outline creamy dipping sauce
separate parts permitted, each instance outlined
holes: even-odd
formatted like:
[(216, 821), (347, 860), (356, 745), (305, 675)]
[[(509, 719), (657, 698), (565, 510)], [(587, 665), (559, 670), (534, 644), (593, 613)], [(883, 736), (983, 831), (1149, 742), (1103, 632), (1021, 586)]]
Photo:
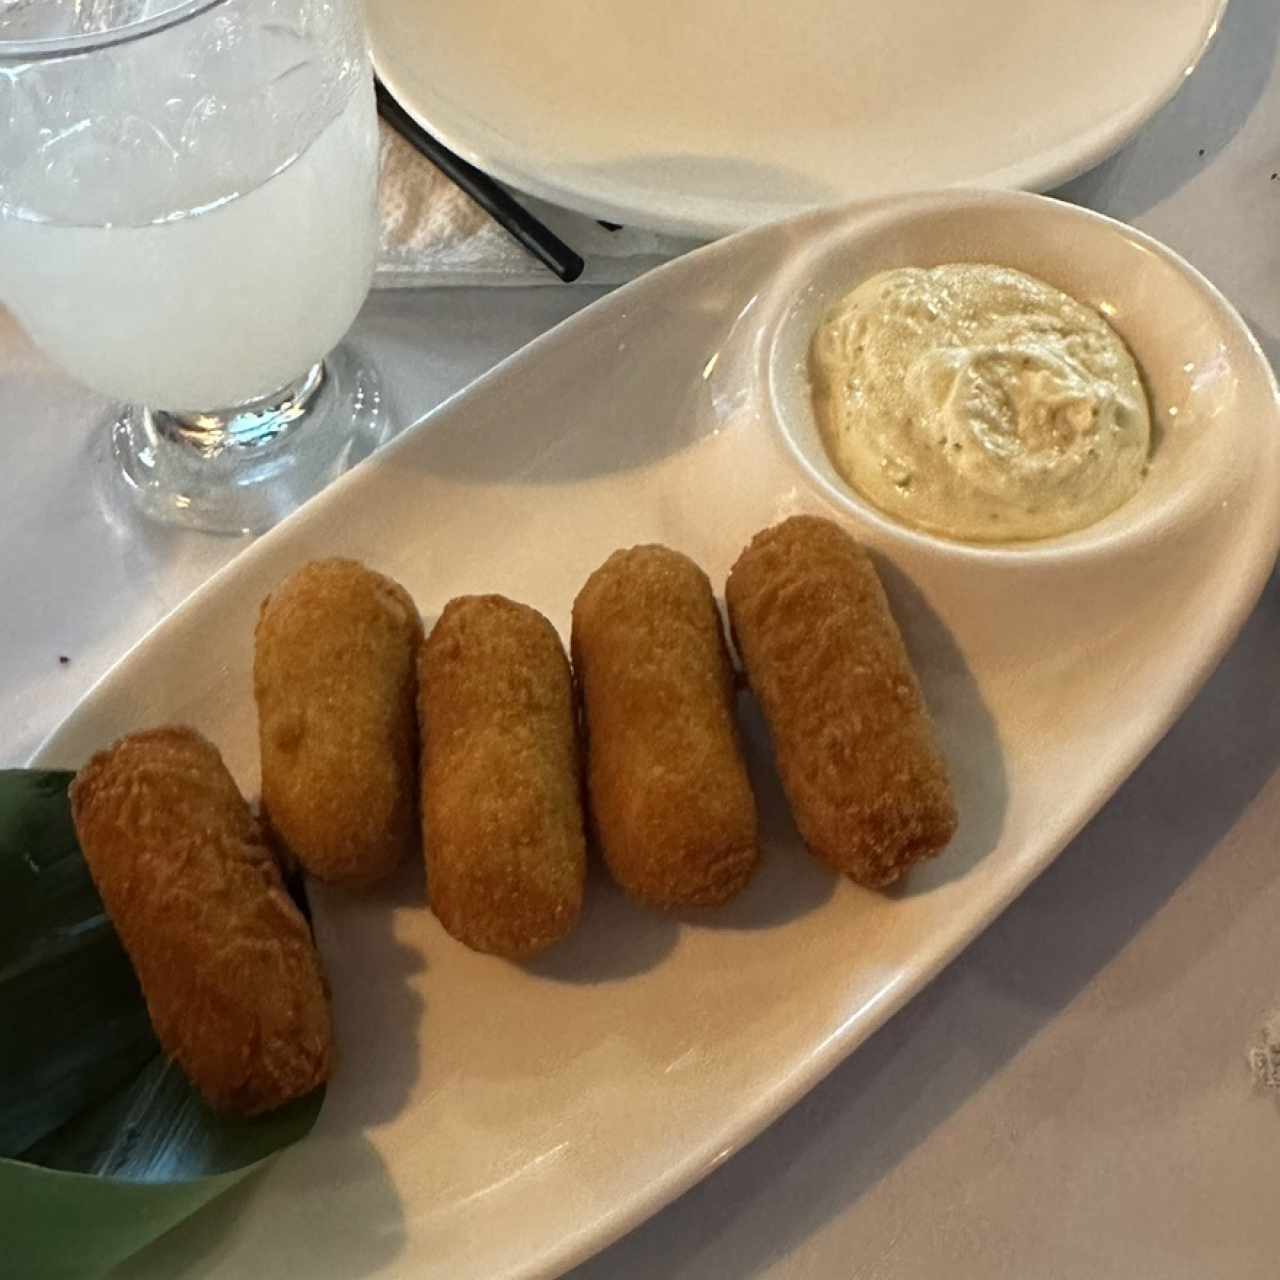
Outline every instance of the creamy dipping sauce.
[(811, 341), (810, 369), (815, 409), (827, 451), (837, 471), (861, 496), (911, 525), (955, 539), (980, 542), (1039, 539), (1079, 529), (1102, 519), (1133, 495), (1145, 474), (1151, 438), (1149, 405), (1134, 360), (1122, 340), (1098, 313), (1036, 278), (998, 265), (958, 264), (887, 271), (867, 280), (828, 312)]

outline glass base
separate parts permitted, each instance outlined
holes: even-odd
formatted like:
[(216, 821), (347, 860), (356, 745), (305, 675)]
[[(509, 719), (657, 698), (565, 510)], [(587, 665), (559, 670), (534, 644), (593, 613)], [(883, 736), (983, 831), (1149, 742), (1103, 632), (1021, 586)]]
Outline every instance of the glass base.
[(260, 400), (209, 413), (172, 413), (139, 406), (127, 406), (112, 428), (112, 446), (119, 476), (134, 505), (153, 520), (209, 532), (232, 534), (262, 533), (388, 439), (391, 426), (377, 372), (344, 343), (288, 387)]

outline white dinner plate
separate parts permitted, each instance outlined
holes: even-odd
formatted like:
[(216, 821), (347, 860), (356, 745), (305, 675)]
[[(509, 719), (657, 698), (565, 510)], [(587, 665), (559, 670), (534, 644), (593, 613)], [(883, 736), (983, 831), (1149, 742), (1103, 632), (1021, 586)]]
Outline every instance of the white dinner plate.
[(708, 0), (365, 0), (372, 51), (379, 74), (406, 109), (453, 149), (501, 179), (537, 195), (603, 219), (707, 238), (821, 206), (948, 185), (1045, 189), (1095, 164), (1129, 138), (1174, 92), (1196, 65), (1220, 20), (1225, 0)]
[[(725, 240), (657, 271), (575, 316), (460, 393), (244, 553), (150, 634), (102, 681), (39, 753), (39, 762), (74, 766), (121, 732), (176, 719), (209, 733), (251, 795), (258, 781), (251, 679), (252, 631), (259, 600), (307, 557), (352, 554), (405, 582), (430, 622), (453, 594), (498, 590), (534, 604), (566, 633), (572, 599), (588, 574), (615, 548), (657, 539), (695, 556), (720, 590), (730, 564), (755, 530), (795, 511), (826, 512), (873, 546), (953, 769), (962, 827), (953, 847), (890, 894), (866, 891), (829, 873), (803, 851), (789, 819), (757, 715), (743, 698), (748, 747), (762, 815), (762, 869), (741, 897), (717, 914), (671, 918), (633, 905), (593, 873), (583, 922), (569, 941), (526, 968), (473, 953), (448, 937), (427, 909), (417, 866), (368, 898), (314, 888), (315, 927), (332, 983), (341, 1061), (315, 1132), (256, 1181), (160, 1242), (128, 1275), (317, 1280), (549, 1277), (624, 1232), (717, 1165), (819, 1080), (919, 989), (1042, 870), (1163, 734), (1224, 652), (1262, 587), (1280, 542), (1280, 414), (1272, 372), (1239, 318), (1209, 284), (1158, 243), (1102, 217), (1036, 196), (974, 193), (919, 196), (821, 214)], [(875, 269), (968, 257), (1028, 268), (1107, 312), (1143, 365), (1161, 430), (1149, 474), (1138, 496), (1093, 529), (1032, 547), (976, 550), (908, 533), (836, 488), (816, 444), (797, 362), (822, 306)], [(1116, 857), (1159, 858), (1160, 849), (1130, 848)]]

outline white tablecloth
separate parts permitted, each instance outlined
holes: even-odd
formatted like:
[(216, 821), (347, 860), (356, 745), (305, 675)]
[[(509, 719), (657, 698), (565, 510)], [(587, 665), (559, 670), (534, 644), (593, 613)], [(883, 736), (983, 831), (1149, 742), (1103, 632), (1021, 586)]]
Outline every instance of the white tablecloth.
[[(1057, 1277), (1270, 1280), (1280, 1274), (1280, 1103), (1251, 1082), (1248, 1054), (1280, 997), (1280, 599), (1273, 583), (1237, 645), (1179, 725), (1051, 870), (923, 994), (783, 1120), (672, 1207), (575, 1273), (577, 1280), (703, 1277), (875, 1280)], [(0, 763), (20, 764), (112, 661), (242, 546), (241, 542), (144, 529), (104, 494), (102, 405), (51, 370), (0, 312), (0, 416), (6, 449), (0, 487)], [(1280, 360), (1280, 7), (1275, 0), (1234, 0), (1214, 48), (1181, 93), (1121, 154), (1067, 188), (1066, 196), (1137, 224), (1182, 252), (1234, 298), (1273, 359)], [(407, 422), (597, 294), (591, 289), (380, 292), (368, 301), (355, 332), (383, 368), (396, 409)]]

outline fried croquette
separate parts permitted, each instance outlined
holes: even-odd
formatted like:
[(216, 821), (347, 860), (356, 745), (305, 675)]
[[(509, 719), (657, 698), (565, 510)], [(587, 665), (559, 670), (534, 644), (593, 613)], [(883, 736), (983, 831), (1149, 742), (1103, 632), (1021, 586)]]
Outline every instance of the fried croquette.
[(258, 711), (264, 817), (287, 851), (308, 873), (324, 881), (359, 889), (386, 877), (417, 844), (417, 776), (416, 661), (423, 628), (413, 601), (399, 584), (351, 560), (331, 559), (309, 563), (287, 578), (262, 604), (255, 636), (254, 688)]
[(745, 886), (757, 862), (757, 818), (734, 715), (734, 679), (720, 617), (706, 574), (687, 557), (659, 545), (614, 552), (588, 579), (573, 606), (572, 655), (585, 713), (589, 809), (605, 861), (615, 880), (635, 899), (660, 908), (721, 905)]
[(93, 757), (74, 779), (70, 794), (74, 822), (87, 865), (136, 972), (159, 1042), (214, 1108), (249, 1115), (267, 1111), (310, 1092), (329, 1077), (333, 1056), (331, 1012), (320, 960), (305, 919), (289, 895), (265, 835), (214, 746), (189, 728), (161, 728), (128, 736)]
[(758, 534), (732, 568), (725, 591), (732, 632), (750, 684), (768, 724), (781, 780), (800, 834), (813, 854), (863, 885), (884, 886), (896, 881), (914, 862), (939, 854), (953, 836), (958, 821), (947, 772), (916, 678), (875, 569), (865, 551), (834, 523), (813, 516), (796, 516)]
[(421, 650), (419, 706), (422, 741), (422, 811), (429, 898), (433, 910), (448, 932), (473, 949), (512, 958), (531, 957), (566, 936), (577, 923), (583, 903), (586, 862), (581, 795), (581, 767), (570, 668), (557, 632), (537, 610), (495, 595), (458, 598), (448, 604)]

